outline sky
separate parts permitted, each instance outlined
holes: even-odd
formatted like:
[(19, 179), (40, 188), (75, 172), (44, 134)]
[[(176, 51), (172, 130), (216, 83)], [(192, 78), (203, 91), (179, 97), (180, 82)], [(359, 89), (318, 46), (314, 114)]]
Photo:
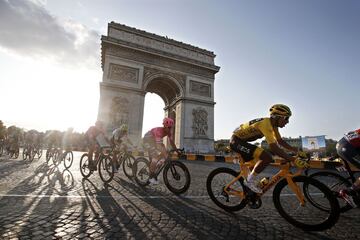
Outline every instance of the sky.
[[(215, 139), (228, 139), (235, 128), (242, 123), (255, 118), (268, 116), (269, 107), (276, 103), (287, 104), (292, 110), (293, 114), (288, 125), (279, 131), (283, 137), (326, 135), (326, 138), (339, 139), (347, 132), (360, 127), (359, 95), (360, 83), (360, 1), (354, 0), (339, 1), (331, 0), (292, 0), (254, 1), (230, 0), (225, 1), (205, 0), (59, 0), (0, 0), (0, 119), (7, 125), (13, 124), (26, 129), (36, 129), (42, 131), (49, 129), (65, 130), (72, 126), (78, 131), (84, 131), (96, 121), (100, 94), (99, 87), (103, 74), (100, 61), (100, 37), (107, 34), (107, 24), (112, 21), (170, 38), (212, 51), (216, 54), (215, 65), (222, 67), (215, 77)], [(164, 102), (156, 94), (146, 94), (143, 132), (152, 127), (160, 125), (163, 114)]]

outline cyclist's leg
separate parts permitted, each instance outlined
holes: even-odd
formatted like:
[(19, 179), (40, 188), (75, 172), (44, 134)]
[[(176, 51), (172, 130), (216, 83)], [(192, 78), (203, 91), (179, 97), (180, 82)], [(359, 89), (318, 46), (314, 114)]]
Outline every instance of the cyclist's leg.
[(272, 155), (261, 148), (254, 145), (241, 140), (235, 136), (232, 136), (230, 143), (230, 146), (232, 150), (240, 154), (244, 160), (244, 161), (248, 161), (255, 160), (257, 161), (254, 167), (249, 175), (246, 180), (247, 186), (256, 192), (261, 192), (261, 189), (257, 187), (257, 183), (259, 180), (258, 174), (262, 172), (272, 161)]
[(94, 170), (96, 167), (93, 160), (94, 151), (96, 150), (96, 142), (90, 139), (88, 139), (88, 150), (89, 166), (90, 170)]
[(157, 168), (157, 163), (159, 159), (160, 153), (160, 152), (157, 148), (155, 139), (152, 137), (144, 137), (144, 139), (143, 141), (145, 149), (148, 151), (149, 155), (150, 164), (149, 167), (149, 179), (150, 183), (158, 183), (155, 175)]

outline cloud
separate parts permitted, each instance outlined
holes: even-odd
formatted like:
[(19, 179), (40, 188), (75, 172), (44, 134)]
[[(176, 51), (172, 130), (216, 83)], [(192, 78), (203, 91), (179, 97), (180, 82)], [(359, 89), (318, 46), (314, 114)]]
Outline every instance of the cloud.
[(85, 26), (72, 20), (62, 20), (50, 14), (44, 7), (44, 1), (38, 0), (29, 1), (23, 0), (0, 0), (0, 47), (10, 52), (23, 56), (34, 58), (49, 58), (62, 63), (73, 65), (85, 65), (89, 67), (99, 66), (100, 58), (100, 34), (93, 30), (89, 29)]

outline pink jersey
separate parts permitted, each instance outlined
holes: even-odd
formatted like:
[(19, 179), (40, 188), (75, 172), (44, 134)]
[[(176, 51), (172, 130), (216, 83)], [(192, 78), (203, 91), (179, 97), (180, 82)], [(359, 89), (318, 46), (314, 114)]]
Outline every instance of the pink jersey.
[(162, 127), (156, 127), (158, 128), (154, 128), (150, 130), (150, 131), (152, 135), (155, 139), (156, 142), (162, 142), (162, 139), (166, 136), (167, 136), (171, 139), (172, 139), (172, 135), (170, 131), (168, 135), (165, 135), (164, 130), (164, 128)]
[(360, 148), (360, 129), (357, 129), (357, 130), (350, 132), (345, 135), (346, 140), (353, 146), (356, 148)]

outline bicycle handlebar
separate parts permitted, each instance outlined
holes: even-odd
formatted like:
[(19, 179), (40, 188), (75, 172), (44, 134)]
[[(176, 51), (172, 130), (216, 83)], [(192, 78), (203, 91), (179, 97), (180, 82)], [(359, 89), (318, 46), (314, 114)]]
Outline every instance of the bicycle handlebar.
[(183, 147), (182, 149), (176, 148), (178, 149), (173, 149), (169, 150), (169, 153), (177, 152), (178, 153), (184, 154), (185, 151)]
[(340, 157), (338, 156), (340, 155), (336, 154), (335, 155), (329, 158), (328, 161), (333, 161), (338, 158)]

